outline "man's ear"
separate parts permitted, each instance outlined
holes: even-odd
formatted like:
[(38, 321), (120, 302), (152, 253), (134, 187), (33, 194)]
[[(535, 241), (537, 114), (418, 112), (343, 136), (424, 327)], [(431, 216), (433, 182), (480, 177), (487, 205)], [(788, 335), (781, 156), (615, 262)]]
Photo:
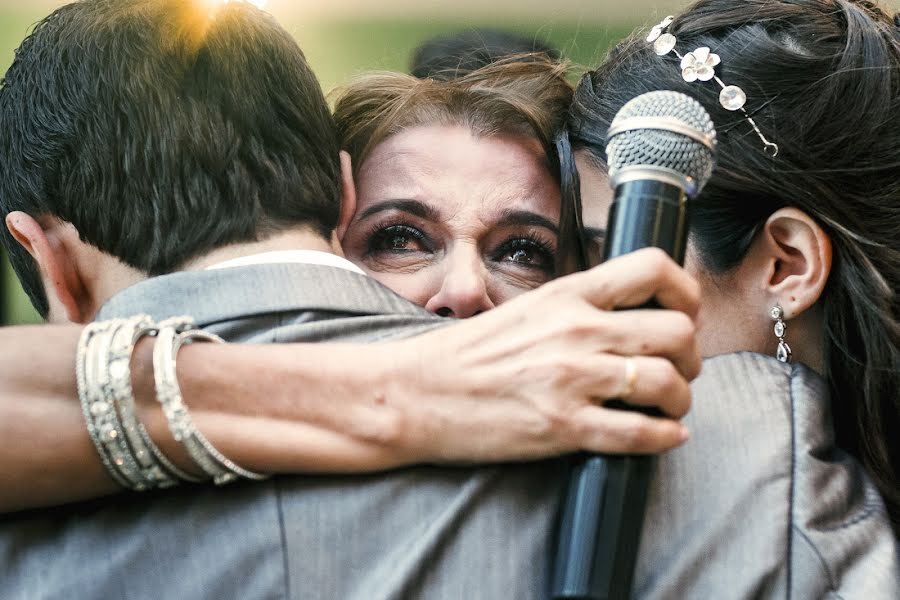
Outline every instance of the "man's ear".
[(356, 211), (357, 201), (355, 184), (353, 177), (352, 160), (348, 152), (341, 150), (340, 157), (342, 191), (340, 219), (337, 230), (337, 234), (339, 241), (343, 239)]
[(37, 264), (46, 290), (51, 309), (51, 314), (62, 312), (72, 323), (83, 323), (89, 321), (92, 303), (88, 291), (82, 282), (76, 264), (71, 259), (68, 248), (63, 238), (63, 224), (51, 217), (41, 217), (40, 221), (23, 212), (13, 211), (6, 216), (6, 225), (11, 234), (24, 249), (30, 254)]
[(830, 238), (817, 222), (800, 210), (793, 208), (783, 208), (773, 213), (767, 220), (761, 232), (761, 251), (765, 253), (766, 279), (763, 284), (770, 296), (780, 303), (787, 318), (794, 318), (813, 306), (821, 297), (830, 274), (832, 263), (832, 248)]

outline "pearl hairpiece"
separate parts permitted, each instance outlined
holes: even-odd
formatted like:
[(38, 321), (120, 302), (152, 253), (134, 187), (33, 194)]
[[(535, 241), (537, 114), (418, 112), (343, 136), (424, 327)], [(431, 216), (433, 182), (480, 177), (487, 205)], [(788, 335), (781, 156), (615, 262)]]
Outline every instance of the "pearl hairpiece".
[(747, 99), (746, 93), (739, 87), (734, 85), (727, 85), (715, 74), (715, 67), (720, 64), (721, 58), (707, 47), (700, 47), (684, 55), (680, 54), (676, 48), (676, 37), (667, 31), (669, 27), (674, 20), (674, 16), (668, 16), (652, 28), (646, 39), (647, 43), (652, 43), (655, 53), (660, 56), (664, 56), (672, 52), (681, 60), (680, 66), (683, 80), (689, 83), (697, 81), (704, 82), (714, 80), (720, 85), (719, 104), (728, 111), (741, 111), (763, 143), (765, 152), (771, 157), (777, 156), (779, 150), (778, 145), (766, 139), (754, 120), (747, 112), (744, 107)]

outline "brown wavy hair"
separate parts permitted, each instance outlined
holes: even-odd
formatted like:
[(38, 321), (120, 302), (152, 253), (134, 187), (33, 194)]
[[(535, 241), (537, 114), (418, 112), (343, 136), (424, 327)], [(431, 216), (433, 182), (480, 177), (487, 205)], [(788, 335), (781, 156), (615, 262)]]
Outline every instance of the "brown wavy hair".
[(386, 139), (412, 127), (427, 125), (459, 125), (467, 127), (477, 136), (489, 136), (505, 134), (523, 135), (537, 139), (544, 148), (553, 173), (558, 179), (559, 171), (553, 141), (556, 134), (564, 127), (567, 112), (573, 98), (573, 89), (566, 77), (569, 66), (541, 55), (520, 55), (511, 57), (470, 72), (460, 73), (452, 80), (419, 79), (411, 75), (387, 72), (378, 72), (361, 75), (336, 91), (334, 115), (342, 148), (350, 154), (357, 172), (373, 148)]

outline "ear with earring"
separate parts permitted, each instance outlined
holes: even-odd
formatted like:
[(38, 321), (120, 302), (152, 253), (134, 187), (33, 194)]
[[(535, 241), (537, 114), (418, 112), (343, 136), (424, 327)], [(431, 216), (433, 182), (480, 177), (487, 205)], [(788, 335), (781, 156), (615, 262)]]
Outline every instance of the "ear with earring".
[(779, 341), (776, 353), (776, 358), (781, 362), (788, 363), (791, 361), (792, 353), (790, 347), (785, 340), (786, 325), (783, 319), (784, 312), (781, 306), (777, 304), (771, 309), (770, 314), (775, 323), (774, 328), (774, 332)]

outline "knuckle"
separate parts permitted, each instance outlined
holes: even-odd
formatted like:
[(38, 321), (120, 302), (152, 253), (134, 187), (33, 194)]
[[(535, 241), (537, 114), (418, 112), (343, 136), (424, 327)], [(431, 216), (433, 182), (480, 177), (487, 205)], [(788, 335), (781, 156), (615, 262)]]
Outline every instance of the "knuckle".
[(652, 247), (644, 249), (645, 258), (654, 269), (659, 271), (667, 269), (673, 264), (672, 260), (666, 252), (659, 248)]
[(540, 295), (549, 298), (557, 299), (561, 297), (570, 295), (578, 288), (580, 280), (583, 275), (582, 273), (576, 273), (552, 280), (532, 291), (531, 295)]
[(607, 298), (613, 295), (616, 282), (610, 276), (608, 271), (601, 266), (586, 272), (586, 276), (590, 276), (593, 280), (593, 285), (594, 295), (599, 298)]
[(682, 385), (671, 391), (667, 397), (667, 414), (671, 417), (679, 419), (686, 415), (690, 408), (690, 396), (689, 387)]
[(593, 398), (601, 402), (613, 399), (621, 390), (623, 379), (623, 371), (618, 358), (602, 353), (593, 364), (591, 369), (585, 373), (585, 388)]
[(692, 406), (692, 394), (691, 390), (689, 386), (685, 386), (682, 397), (682, 407), (683, 407), (681, 416), (686, 415), (690, 410)]
[(689, 371), (686, 375), (688, 381), (692, 381), (698, 377), (702, 371), (702, 357), (699, 350), (699, 347), (695, 344), (691, 352)]
[(622, 439), (625, 450), (635, 450), (646, 446), (652, 433), (651, 427), (646, 419), (638, 419), (624, 428)]
[(549, 362), (547, 366), (545, 375), (550, 385), (558, 392), (569, 392), (575, 383), (581, 376), (582, 370), (577, 363), (567, 356), (560, 356)]
[(692, 346), (696, 335), (696, 326), (693, 320), (685, 313), (678, 312), (673, 315), (671, 323), (672, 325), (672, 335), (677, 346), (683, 348)]
[(675, 365), (668, 360), (662, 359), (659, 364), (659, 376), (660, 393), (664, 398), (666, 394), (676, 393), (682, 386), (683, 380)]
[(666, 404), (667, 412), (670, 416), (681, 419), (690, 409), (691, 399), (690, 389), (685, 382), (681, 382), (666, 395)]
[(574, 422), (572, 406), (568, 403), (557, 400), (549, 400), (545, 399), (537, 403), (536, 407), (539, 417), (532, 423), (532, 433), (544, 441), (570, 440), (579, 434), (578, 428)]
[(579, 311), (563, 324), (563, 329), (560, 333), (568, 338), (572, 338), (574, 341), (590, 339), (590, 340), (603, 339), (612, 335), (606, 320), (588, 312)]

